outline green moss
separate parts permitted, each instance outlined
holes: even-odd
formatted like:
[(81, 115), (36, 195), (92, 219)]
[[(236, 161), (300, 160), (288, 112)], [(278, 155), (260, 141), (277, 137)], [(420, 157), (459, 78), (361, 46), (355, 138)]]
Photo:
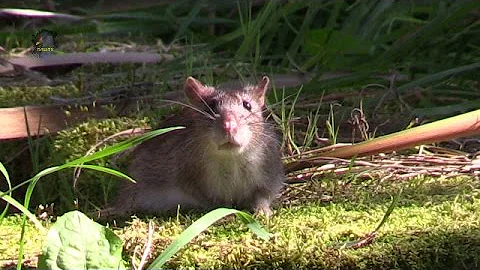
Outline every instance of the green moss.
[(0, 87), (0, 107), (11, 107), (31, 105), (38, 105), (52, 103), (50, 97), (55, 96), (65, 98), (74, 97), (79, 95), (80, 93), (79, 89), (70, 83), (53, 87), (49, 86), (10, 86)]
[[(378, 186), (362, 187), (355, 185), (345, 193), (335, 195), (334, 201), (330, 203), (320, 203), (314, 198), (277, 209), (275, 216), (269, 220), (262, 219), (262, 223), (274, 236), (271, 241), (263, 241), (257, 238), (238, 221), (219, 222), (198, 237), (168, 263), (168, 268), (240, 268), (367, 269), (475, 269), (479, 267), (480, 241), (480, 199), (479, 195), (480, 183), (472, 184), (471, 178), (465, 177), (447, 179), (427, 178), (420, 181), (421, 186), (410, 185), (401, 183), (384, 183)], [(164, 250), (174, 237), (197, 217), (189, 215), (176, 218), (153, 219), (156, 230), (154, 236), (154, 257)], [(401, 186), (405, 189), (397, 207), (384, 226), (380, 229), (374, 242), (357, 249), (342, 249), (336, 248), (348, 241), (360, 240), (377, 227), (391, 201), (389, 194), (395, 194)], [(131, 224), (118, 231), (126, 241), (126, 257), (131, 257), (136, 246), (143, 247), (148, 224), (148, 220), (134, 218)]]
[[(0, 225), (0, 269), (4, 269), (5, 264), (12, 264), (17, 259), (19, 247), (18, 243), (20, 238), (22, 219), (20, 215), (12, 215), (4, 219)], [(25, 239), (24, 250), (26, 255), (24, 259), (31, 260), (36, 260), (36, 255), (40, 252), (44, 237), (31, 223), (27, 223), (25, 233)]]
[[(284, 205), (276, 209), (275, 214), (271, 219), (260, 218), (260, 222), (273, 236), (271, 240), (264, 241), (257, 238), (239, 221), (233, 218), (221, 220), (197, 237), (167, 263), (167, 268), (231, 268), (372, 269), (477, 269), (480, 265), (480, 196), (480, 184), (467, 177), (447, 178), (423, 178), (420, 185), (387, 182), (362, 188), (354, 184), (347, 192), (335, 195), (335, 201), (328, 203), (321, 203), (314, 198), (288, 206)], [(149, 221), (154, 223), (153, 245), (149, 262), (159, 255), (169, 243), (200, 215), (189, 213), (174, 217), (134, 218), (113, 230), (125, 240), (124, 258), (130, 262), (136, 248), (144, 249)], [(385, 225), (381, 228), (373, 242), (356, 249), (338, 249), (343, 243), (362, 239), (378, 225), (391, 201), (387, 194), (395, 193), (402, 186), (404, 191), (399, 203)], [(3, 248), (0, 259), (15, 259), (17, 249), (19, 218), (11, 216), (0, 227), (0, 243)], [(32, 237), (27, 247), (27, 258), (41, 250), (41, 237), (35, 228), (28, 226), (27, 237)]]
[[(135, 119), (124, 117), (116, 118), (101, 120), (97, 120), (93, 119), (78, 125), (76, 127), (58, 132), (54, 142), (54, 146), (58, 154), (58, 155), (65, 156), (67, 160), (80, 157), (86, 154), (88, 150), (98, 143), (110, 136), (122, 131), (133, 128), (144, 128), (148, 126), (148, 118), (139, 119)], [(109, 141), (99, 147), (97, 150), (103, 149), (106, 146), (125, 138), (120, 137)]]

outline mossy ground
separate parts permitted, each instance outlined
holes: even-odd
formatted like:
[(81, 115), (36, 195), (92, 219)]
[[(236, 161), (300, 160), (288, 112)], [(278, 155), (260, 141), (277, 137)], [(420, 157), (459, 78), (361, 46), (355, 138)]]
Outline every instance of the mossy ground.
[[(404, 182), (387, 182), (366, 186), (360, 183), (338, 191), (330, 202), (319, 202), (324, 193), (317, 189), (319, 201), (312, 198), (307, 201), (295, 202), (289, 205), (279, 205), (271, 219), (259, 217), (261, 224), (274, 236), (268, 241), (263, 241), (254, 236), (240, 221), (230, 218), (218, 222), (199, 236), (166, 264), (173, 268), (269, 268), (368, 269), (475, 269), (480, 267), (480, 182), (476, 179), (466, 177), (448, 178), (419, 178)], [(150, 260), (156, 257), (177, 235), (201, 215), (183, 213), (173, 217), (151, 217), (133, 218), (110, 227), (125, 240), (125, 260), (130, 262), (136, 248), (142, 250), (146, 240), (149, 220), (154, 224), (153, 244)], [(15, 259), (18, 247), (20, 220), (17, 216), (11, 216), (0, 226), (2, 250), (0, 260), (5, 261)], [(342, 245), (351, 241), (360, 240), (376, 228), (391, 203), (391, 199), (400, 188), (404, 189), (393, 213), (379, 231), (373, 243), (354, 249), (342, 249)], [(42, 237), (31, 225), (27, 231), (27, 259), (41, 251)]]

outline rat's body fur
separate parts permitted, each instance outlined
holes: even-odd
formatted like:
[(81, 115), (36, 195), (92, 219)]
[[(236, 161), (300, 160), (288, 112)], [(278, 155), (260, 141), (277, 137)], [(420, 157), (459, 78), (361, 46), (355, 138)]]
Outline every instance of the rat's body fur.
[(163, 127), (182, 126), (186, 129), (175, 130), (142, 143), (132, 153), (132, 159), (128, 172), (138, 183), (128, 184), (121, 191), (116, 205), (117, 213), (133, 212), (152, 213), (175, 210), (180, 205), (181, 209), (209, 209), (222, 206), (244, 209), (253, 209), (271, 215), (270, 202), (283, 186), (284, 175), (279, 144), (272, 126), (264, 121), (262, 114), (264, 107), (264, 95), (269, 82), (266, 76), (258, 86), (250, 86), (239, 90), (222, 91), (206, 86), (192, 78), (187, 79), (185, 90), (193, 107), (208, 113), (207, 115), (191, 108), (186, 108), (163, 123)]

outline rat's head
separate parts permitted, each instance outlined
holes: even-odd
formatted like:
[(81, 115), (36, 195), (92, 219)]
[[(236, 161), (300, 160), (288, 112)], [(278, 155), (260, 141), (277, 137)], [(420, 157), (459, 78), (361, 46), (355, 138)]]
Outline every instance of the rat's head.
[(202, 116), (205, 130), (205, 134), (211, 142), (217, 146), (219, 151), (228, 151), (236, 153), (241, 153), (252, 145), (264, 133), (264, 119), (262, 115), (262, 111), (265, 105), (265, 95), (269, 86), (269, 78), (265, 76), (255, 85), (247, 85), (240, 89), (224, 90), (218, 90), (212, 87), (203, 85), (202, 83), (192, 77), (188, 77), (184, 85), (185, 92), (191, 104), (208, 115)]

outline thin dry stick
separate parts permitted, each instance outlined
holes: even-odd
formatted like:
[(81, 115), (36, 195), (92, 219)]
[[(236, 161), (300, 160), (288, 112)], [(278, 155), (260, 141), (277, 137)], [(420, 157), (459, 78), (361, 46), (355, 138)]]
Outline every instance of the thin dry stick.
[(357, 173), (361, 176), (365, 175), (365, 170), (375, 173), (380, 177), (395, 174), (397, 179), (402, 179), (411, 178), (419, 175), (442, 176), (449, 177), (463, 175), (479, 175), (480, 163), (474, 159), (467, 158), (464, 154), (457, 155), (452, 155), (448, 157), (442, 156), (430, 156), (415, 154), (417, 155), (397, 156), (374, 156), (370, 158), (358, 158), (352, 161), (338, 158), (326, 158), (322, 157), (316, 158), (306, 158), (300, 161), (310, 164), (308, 168), (290, 171), (287, 182), (292, 183), (304, 182), (308, 179), (320, 174), (333, 173), (340, 175), (348, 172), (353, 173)]
[(136, 256), (139, 252), (139, 246), (135, 246), (134, 252), (133, 253), (131, 257), (132, 267), (132, 269), (137, 270), (138, 270), (137, 266), (135, 264), (136, 260)]
[(140, 270), (142, 270), (145, 264), (150, 253), (153, 239), (154, 226), (151, 220), (149, 222), (148, 232), (143, 254), (140, 262), (137, 269)]

